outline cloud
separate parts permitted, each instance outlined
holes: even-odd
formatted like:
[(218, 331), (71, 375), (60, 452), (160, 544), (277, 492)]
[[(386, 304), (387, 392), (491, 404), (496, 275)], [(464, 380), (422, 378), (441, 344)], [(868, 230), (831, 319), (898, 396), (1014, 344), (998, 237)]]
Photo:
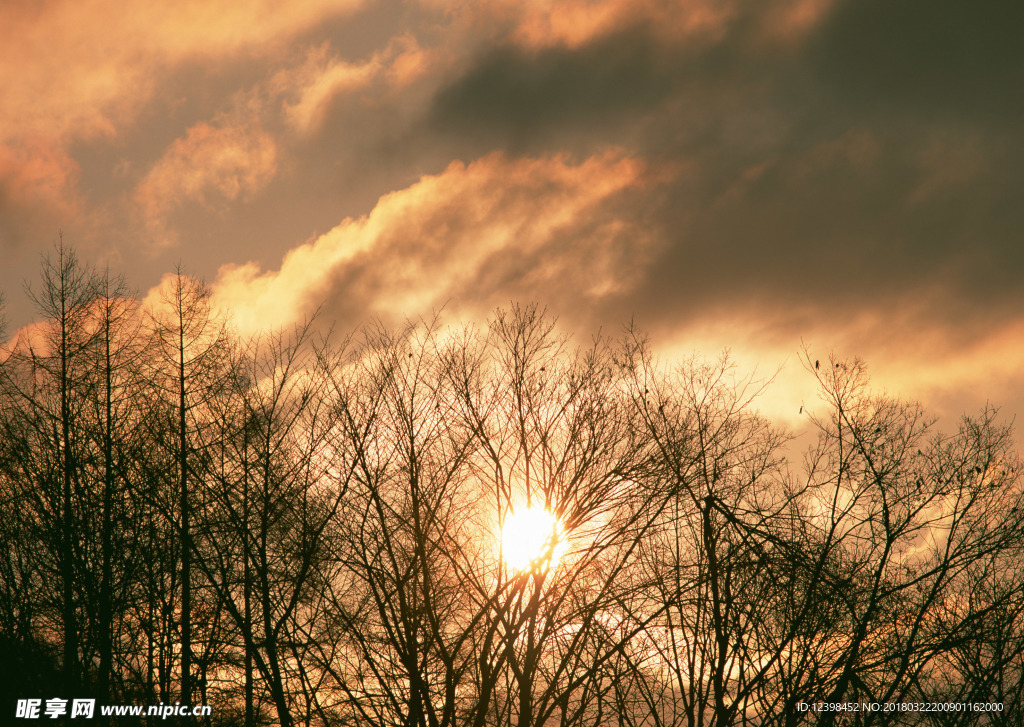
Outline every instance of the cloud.
[[(280, 3), (273, 0), (187, 0), (172, 3), (134, 2), (129, 10), (117, 0), (50, 0), (46, 2), (0, 2), (0, 86), (3, 90), (4, 111), (0, 116), (0, 145), (5, 149), (0, 172), (10, 186), (29, 173), (33, 182), (19, 191), (22, 204), (62, 205), (71, 202), (76, 189), (68, 174), (69, 164), (51, 162), (67, 156), (71, 143), (116, 137), (144, 111), (165, 78), (184, 65), (205, 62), (214, 68), (227, 60), (273, 54), (290, 40), (328, 18), (353, 11), (362, 0), (315, 0), (299, 3)], [(11, 158), (21, 161), (23, 172), (10, 172)]]
[(497, 152), (468, 164), (453, 161), (441, 174), (426, 176), (408, 188), (385, 195), (367, 216), (346, 220), (319, 238), (289, 251), (278, 271), (262, 272), (255, 263), (221, 268), (213, 287), (216, 304), (231, 310), (238, 327), (247, 331), (288, 324), (305, 314), (322, 301), (338, 319), (355, 324), (372, 315), (399, 320), (405, 315), (426, 314), (447, 304), (456, 311), (476, 313), (513, 298), (542, 298), (581, 308), (630, 290), (637, 283), (656, 243), (634, 221), (622, 219), (614, 213), (620, 196), (649, 184), (644, 163), (613, 151), (575, 163), (562, 156), (534, 159), (511, 159)]
[(386, 72), (390, 83), (395, 87), (400, 89), (429, 73), (438, 64), (439, 54), (436, 50), (423, 48), (412, 34), (404, 34), (393, 39), (388, 47), (390, 58), (390, 65)]
[[(520, 5), (494, 0), (475, 9), (500, 29), (500, 19), (507, 16), (505, 30), (490, 29), (493, 41), (479, 46), (442, 85), (435, 96), (429, 119), (432, 129), (449, 130), (527, 153), (537, 153), (547, 144), (573, 144), (572, 136), (605, 144), (610, 133), (636, 143), (653, 131), (656, 135), (643, 154), (676, 153), (675, 138), (703, 130), (694, 127), (722, 110), (755, 120), (764, 97), (792, 81), (792, 60), (803, 44), (826, 20), (831, 0), (777, 0), (756, 4), (694, 0), (608, 0), (529, 3), (518, 15), (511, 10)], [(488, 25), (479, 18), (474, 25)]]
[(185, 202), (209, 204), (217, 199), (234, 200), (252, 196), (267, 185), (277, 171), (277, 147), (272, 137), (253, 119), (246, 123), (223, 118), (214, 124), (202, 122), (191, 127), (186, 135), (173, 143), (136, 188), (133, 198), (152, 228), (161, 229), (170, 213)]
[(517, 45), (534, 50), (553, 47), (577, 48), (627, 27), (643, 24), (656, 29), (661, 37), (677, 42), (689, 37), (718, 34), (736, 13), (736, 3), (717, 0), (569, 0), (562, 2), (528, 2), (524, 13), (521, 3), (511, 2), (494, 3), (516, 19), (511, 37)]
[(330, 16), (351, 11), (361, 3), (357, 0), (315, 0), (311, 2), (281, 4), (272, 0), (190, 0), (172, 3), (135, 3), (129, 12), (116, 0), (53, 0), (42, 3), (4, 3), (0, 12), (0, 44), (6, 49), (0, 60), (0, 82), (5, 94), (5, 112), (0, 123), (0, 139), (28, 136), (87, 138), (113, 132), (144, 105), (154, 91), (154, 78), (183, 63), (271, 52), (275, 47)]
[(528, 144), (542, 143), (553, 131), (574, 130), (586, 136), (617, 130), (626, 121), (651, 110), (666, 100), (673, 91), (675, 72), (645, 29), (627, 29), (579, 48), (556, 47), (536, 53), (510, 44), (490, 50), (456, 79), (440, 90), (434, 100), (431, 123), (436, 129), (487, 137), (514, 147), (522, 140)]
[(80, 171), (79, 165), (59, 146), (48, 144), (41, 140), (32, 140), (17, 146), (0, 145), (0, 250), (5, 251), (20, 247), (34, 221), (43, 218), (61, 221), (81, 212), (82, 201), (74, 190)]
[[(374, 5), (338, 23), (358, 2), (146, 4), (126, 13), (111, 0), (0, 4), (0, 85), (5, 91), (0, 141), (0, 236), (45, 241), (79, 209), (97, 218), (94, 239), (126, 251), (139, 235), (122, 224), (125, 198), (163, 235), (180, 234), (186, 263), (207, 276), (228, 260), (260, 261), (221, 269), (219, 294), (251, 322), (284, 322), (322, 301), (342, 322), (415, 313), (445, 303), (466, 313), (514, 298), (547, 300), (576, 324), (630, 319), (667, 340), (687, 324), (721, 328), (724, 343), (761, 335), (792, 352), (802, 337), (815, 344), (832, 332), (854, 352), (897, 360), (901, 352), (877, 348), (875, 339), (955, 353), (920, 331), (945, 332), (965, 350), (990, 339), (990, 355), (1021, 309), (1024, 149), (1023, 59), (1015, 37), (1023, 7), (1003, 0), (976, 8), (946, 0), (770, 0), (750, 4), (732, 0), (430, 0)], [(260, 268), (285, 254), (284, 241), (308, 239), (273, 271)], [(619, 185), (606, 192), (583, 183), (582, 170)], [(168, 263), (152, 255), (143, 279), (155, 280)], [(1, 264), (12, 281), (20, 277), (6, 249)]]
[(799, 42), (822, 22), (838, 0), (769, 0), (754, 4), (731, 0), (480, 0), (471, 4), (453, 0), (419, 0), (420, 5), (442, 13), (449, 20), (454, 34), (476, 39), (476, 49), (484, 49), (508, 45), (533, 53), (556, 49), (575, 50), (615, 35), (627, 29), (646, 28), (658, 45), (680, 47), (715, 44), (738, 32), (767, 45), (789, 45)]
[[(514, 30), (500, 43), (475, 55), (437, 91), (429, 115), (431, 130), (457, 148), (504, 148), (521, 154), (544, 155), (566, 147), (583, 156), (614, 140), (642, 158), (687, 169), (659, 192), (662, 202), (649, 221), (667, 242), (634, 302), (636, 313), (670, 327), (681, 318), (725, 310), (762, 310), (766, 301), (791, 309), (814, 310), (819, 320), (842, 320), (854, 310), (883, 310), (944, 291), (929, 314), (949, 324), (989, 327), (1018, 309), (1024, 297), (1013, 277), (1024, 261), (1018, 240), (1024, 216), (1015, 200), (1024, 181), (1024, 150), (1015, 113), (1024, 60), (1011, 37), (1020, 6), (1000, 2), (976, 14), (955, 3), (811, 2), (728, 4), (683, 42), (671, 41), (672, 27), (645, 20), (670, 7), (700, 13), (700, 3), (640, 3), (639, 20), (614, 22), (616, 4), (610, 0), (596, 4), (592, 28), (569, 40), (556, 29), (574, 27), (567, 21), (537, 21), (542, 42), (528, 43)], [(584, 7), (573, 3), (534, 3), (530, 12), (547, 19)]]
[(382, 62), (377, 54), (361, 64), (345, 62), (330, 53), (329, 47), (325, 44), (313, 50), (303, 65), (296, 69), (278, 74), (270, 85), (286, 93), (289, 88), (295, 89), (290, 95), (297, 97), (294, 102), (285, 102), (285, 115), (290, 125), (299, 132), (307, 134), (318, 130), (336, 97), (342, 94), (366, 88), (382, 70)]
[(305, 137), (319, 131), (336, 101), (342, 96), (367, 89), (382, 82), (387, 87), (401, 89), (424, 74), (431, 66), (433, 53), (422, 49), (412, 35), (404, 34), (395, 37), (380, 51), (373, 54), (366, 60), (354, 63), (339, 58), (326, 43), (311, 50), (302, 64), (297, 67), (279, 72), (268, 84), (271, 94), (285, 96), (284, 112), (287, 123)]
[(740, 305), (680, 321), (673, 327), (653, 331), (658, 353), (665, 361), (681, 361), (694, 354), (712, 358), (726, 350), (739, 371), (772, 383), (755, 404), (762, 412), (798, 433), (808, 431), (808, 414), (820, 411), (819, 390), (802, 359), (804, 347), (809, 348), (811, 360), (820, 359), (823, 364), (834, 354), (839, 361), (859, 357), (869, 365), (872, 392), (922, 402), (930, 415), (941, 417), (940, 429), (950, 430), (962, 414), (974, 414), (988, 402), (1012, 413), (1024, 410), (1024, 317), (1018, 313), (981, 326), (968, 327), (949, 324), (945, 318), (932, 314), (943, 292), (939, 289), (927, 300), (906, 299), (849, 311), (846, 316), (826, 315), (813, 308), (794, 310), (778, 304)]
[(848, 112), (891, 120), (902, 116), (935, 115), (986, 122), (1013, 120), (1018, 125), (1024, 112), (1022, 94), (1009, 92), (1024, 85), (1024, 54), (1020, 53), (1019, 29), (1024, 23), (1024, 6), (1011, 0), (1003, 0), (968, 6), (954, 0), (907, 0), (897, 3), (880, 0), (845, 1), (834, 6), (807, 47), (806, 68), (815, 74), (817, 82), (831, 91), (831, 97)]
[[(743, 5), (733, 0), (487, 0), (468, 4), (454, 0), (420, 0), (420, 4), (454, 19), (452, 25), (462, 32), (483, 39), (489, 44), (495, 41), (511, 43), (522, 48), (536, 51), (555, 47), (576, 48), (627, 27), (643, 25), (655, 28), (662, 39), (676, 41), (719, 33), (738, 13)], [(791, 4), (806, 4), (809, 0), (799, 3), (781, 2), (783, 6)]]
[(62, 149), (37, 142), (25, 144), (19, 147), (0, 146), (0, 179), (8, 180), (11, 190), (11, 194), (20, 195), (27, 199), (44, 199), (56, 201), (63, 197), (68, 187), (72, 186), (79, 172), (79, 165)]

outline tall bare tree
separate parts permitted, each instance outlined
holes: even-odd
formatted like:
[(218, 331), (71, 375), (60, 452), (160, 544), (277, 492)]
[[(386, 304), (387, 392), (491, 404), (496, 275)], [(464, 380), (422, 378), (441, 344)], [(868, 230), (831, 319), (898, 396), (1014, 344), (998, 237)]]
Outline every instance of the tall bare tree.
[(274, 710), (277, 724), (290, 725), (297, 721), (308, 722), (320, 712), (315, 676), (310, 673), (308, 652), (317, 648), (309, 642), (325, 615), (323, 593), (329, 568), (327, 532), (346, 492), (349, 475), (344, 458), (337, 458), (331, 444), (333, 423), (329, 405), (326, 365), (333, 361), (325, 349), (313, 347), (308, 323), (289, 337), (275, 333), (238, 350), (233, 389), (218, 398), (215, 419), (223, 425), (206, 446), (208, 451), (219, 450), (205, 517), (194, 539), (197, 563), (216, 592), (244, 648), (245, 723), (255, 723), (255, 674), (260, 677)]
[(196, 450), (197, 430), (209, 424), (203, 415), (205, 407), (227, 384), (222, 378), (227, 350), (226, 329), (211, 309), (208, 288), (199, 281), (186, 275), (180, 270), (165, 280), (159, 304), (150, 312), (153, 349), (153, 365), (151, 369), (151, 385), (173, 400), (175, 434), (173, 444), (178, 482), (177, 531), (180, 542), (180, 700), (191, 705), (194, 696), (192, 599), (193, 591), (193, 574), (192, 511), (204, 464), (204, 453)]
[(43, 319), (0, 353), (0, 548), (0, 665), (16, 663), (17, 695), (58, 675), (67, 693), (217, 705), (219, 723), (331, 725), (627, 725), (638, 727), (834, 724), (838, 715), (800, 710), (808, 702), (992, 704), (992, 712), (846, 712), (850, 724), (1013, 724), (1024, 694), (1024, 506), (1019, 462), (1010, 428), (989, 408), (944, 435), (918, 405), (874, 393), (858, 360), (804, 361), (822, 396), (810, 419), (818, 438), (800, 462), (783, 432), (756, 411), (763, 385), (723, 359), (659, 363), (639, 333), (580, 346), (536, 306), (497, 311), (487, 327), (447, 328), (432, 320), (395, 331), (376, 325), (334, 349), (307, 327), (240, 342), (214, 314), (206, 287), (180, 272), (161, 283), (162, 298), (144, 315), (116, 282), (95, 275), (59, 244), (33, 294)]
[(119, 630), (115, 623), (115, 600), (122, 609), (129, 605), (121, 595), (127, 590), (130, 579), (127, 566), (114, 571), (117, 560), (126, 566), (124, 553), (131, 553), (139, 540), (124, 536), (137, 531), (138, 525), (134, 520), (139, 513), (129, 506), (131, 499), (129, 468), (129, 429), (138, 425), (139, 413), (132, 391), (140, 386), (140, 363), (143, 352), (139, 344), (140, 324), (136, 301), (121, 278), (112, 279), (108, 271), (100, 280), (93, 309), (96, 331), (96, 340), (92, 357), (99, 380), (94, 408), (98, 445), (102, 453), (99, 531), (101, 540), (99, 547), (100, 570), (97, 625), (98, 675), (97, 688), (100, 699), (109, 700)]
[(48, 482), (38, 482), (53, 499), (45, 503), (55, 522), (59, 522), (57, 543), (61, 614), (60, 623), (63, 645), (64, 689), (70, 694), (78, 693), (80, 676), (80, 629), (76, 589), (76, 550), (80, 533), (75, 497), (81, 495), (78, 455), (84, 439), (80, 419), (82, 401), (78, 396), (79, 386), (88, 374), (83, 355), (92, 342), (92, 332), (87, 322), (91, 313), (90, 306), (97, 292), (97, 278), (91, 269), (79, 262), (73, 250), (65, 246), (61, 237), (52, 254), (43, 258), (40, 286), (27, 289), (44, 322), (40, 341), (28, 336), (16, 347), (17, 379), (7, 379), (32, 417), (34, 433), (49, 441), (59, 469), (48, 474), (38, 470), (36, 474)]

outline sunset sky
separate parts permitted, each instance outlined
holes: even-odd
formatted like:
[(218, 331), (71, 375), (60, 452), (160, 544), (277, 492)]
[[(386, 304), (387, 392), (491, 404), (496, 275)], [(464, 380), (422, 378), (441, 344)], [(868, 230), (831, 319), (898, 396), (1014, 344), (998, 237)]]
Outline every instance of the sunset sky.
[(1007, 417), (1024, 413), (1024, 3), (936, 0), (565, 0), (384, 0), (196, 0), (126, 3), (115, 0), (5, 0), (0, 7), (0, 280), (9, 334), (34, 319), (21, 282), (38, 277), (40, 254), (50, 250), (59, 233), (86, 261), (125, 275), (142, 296), (178, 264), (207, 281), (242, 330), (294, 322), (322, 304), (324, 317), (346, 331), (376, 317), (392, 324), (443, 308), (448, 320), (477, 320), (509, 300), (546, 304), (570, 330), (618, 334), (632, 318), (669, 358), (730, 348), (740, 365), (769, 374), (784, 367), (764, 407), (795, 426), (800, 404), (814, 395), (797, 357), (803, 343), (824, 360), (831, 353), (866, 358), (878, 387), (917, 398), (943, 417), (999, 403)]

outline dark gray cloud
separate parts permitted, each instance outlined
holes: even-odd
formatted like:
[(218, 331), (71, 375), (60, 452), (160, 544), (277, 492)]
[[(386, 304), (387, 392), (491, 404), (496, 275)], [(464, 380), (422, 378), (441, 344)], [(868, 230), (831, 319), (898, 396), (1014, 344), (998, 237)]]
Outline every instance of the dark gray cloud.
[(606, 139), (637, 114), (648, 112), (672, 94), (678, 80), (675, 60), (652, 42), (647, 27), (637, 26), (573, 49), (558, 47), (535, 52), (510, 44), (486, 52), (465, 74), (438, 92), (432, 110), (431, 125), (439, 131), (481, 136), (491, 142), (496, 138), (513, 151), (527, 151), (551, 135), (566, 131), (585, 136), (596, 131)]
[(816, 73), (818, 80), (841, 102), (859, 104), (863, 111), (890, 117), (900, 112), (915, 115), (923, 113), (943, 115), (986, 125), (998, 120), (1019, 120), (1024, 110), (1024, 54), (1021, 49), (1021, 30), (1024, 26), (1024, 5), (1014, 2), (961, 3), (954, 0), (864, 0), (839, 4), (809, 43), (805, 65)]
[(766, 3), (733, 20), (713, 40), (671, 40), (644, 24), (618, 30), (574, 48), (527, 49), (510, 44), (487, 52), (437, 94), (431, 112), (431, 127), (450, 143), (472, 149), (485, 144), (528, 154), (568, 147), (583, 155), (608, 145), (624, 145), (676, 174), (652, 219), (664, 249), (632, 303), (644, 316), (670, 326), (681, 317), (763, 305), (815, 310), (821, 318), (841, 320), (855, 311), (886, 308), (934, 296), (933, 323), (994, 324), (1024, 304), (1024, 290), (1015, 279), (1024, 262), (1020, 238), (1024, 225), (1017, 198), (1024, 185), (1024, 143), (1016, 129), (1022, 101), (1024, 54), (1016, 37), (1024, 6), (850, 0), (838, 3), (803, 36), (785, 41), (771, 38), (767, 30), (776, 7)]

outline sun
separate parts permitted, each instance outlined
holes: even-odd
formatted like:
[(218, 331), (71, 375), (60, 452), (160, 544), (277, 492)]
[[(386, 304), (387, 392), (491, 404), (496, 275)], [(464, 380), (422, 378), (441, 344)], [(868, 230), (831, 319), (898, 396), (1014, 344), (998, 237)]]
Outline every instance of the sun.
[(508, 513), (501, 531), (501, 543), (504, 560), (513, 570), (524, 572), (536, 568), (544, 570), (557, 564), (567, 547), (563, 525), (556, 516), (541, 506), (530, 506)]

